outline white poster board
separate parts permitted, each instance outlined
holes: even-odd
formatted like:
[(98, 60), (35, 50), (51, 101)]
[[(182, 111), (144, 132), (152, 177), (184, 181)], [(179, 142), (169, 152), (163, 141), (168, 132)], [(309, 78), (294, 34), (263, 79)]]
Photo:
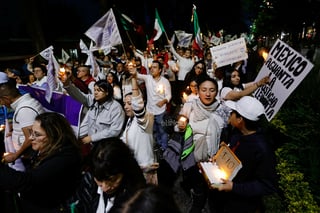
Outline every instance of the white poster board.
[(216, 46), (211, 47), (210, 50), (212, 57), (213, 60), (216, 64), (217, 68), (243, 60), (247, 59), (248, 57), (247, 49), (245, 40), (242, 36), (241, 38)]
[(265, 111), (265, 116), (269, 122), (276, 114), (287, 98), (302, 81), (312, 68), (313, 64), (305, 58), (301, 54), (279, 39), (278, 39), (273, 46), (269, 52), (268, 56), (264, 64), (258, 74), (255, 80), (256, 82), (262, 78), (268, 75), (270, 76), (270, 80), (269, 84), (260, 87), (254, 92), (254, 96), (264, 105)]

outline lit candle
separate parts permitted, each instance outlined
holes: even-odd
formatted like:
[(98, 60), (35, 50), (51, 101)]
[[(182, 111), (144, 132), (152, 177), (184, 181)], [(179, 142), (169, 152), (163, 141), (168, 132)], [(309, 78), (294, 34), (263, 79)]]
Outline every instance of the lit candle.
[(223, 170), (219, 169), (217, 169), (215, 174), (218, 180), (221, 180), (221, 178), (226, 179), (226, 174)]
[(158, 84), (157, 92), (161, 94), (165, 93), (164, 92), (164, 87), (161, 83), (159, 86)]
[(1, 163), (6, 163), (5, 160), (5, 158), (4, 157), (10, 153), (4, 153), (2, 158)]
[(64, 67), (60, 68), (61, 75), (62, 74), (66, 73), (65, 72), (65, 68)]
[(183, 92), (183, 96), (184, 100), (187, 100), (188, 96), (185, 92)]
[[(219, 168), (217, 164), (215, 162), (213, 165), (212, 163), (210, 167), (209, 171), (210, 170), (209, 174), (210, 178), (209, 178), (211, 181), (211, 183), (216, 184), (220, 184), (222, 183), (221, 178), (226, 179), (227, 179), (227, 176), (226, 172)], [(211, 164), (207, 164), (207, 166), (209, 165)]]

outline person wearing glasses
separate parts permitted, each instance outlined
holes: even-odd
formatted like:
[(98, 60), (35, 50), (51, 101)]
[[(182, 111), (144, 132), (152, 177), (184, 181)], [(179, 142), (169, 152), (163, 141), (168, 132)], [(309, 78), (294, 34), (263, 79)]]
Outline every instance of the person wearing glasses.
[(206, 70), (206, 66), (204, 61), (202, 60), (196, 62), (195, 63), (190, 72), (187, 73), (184, 80), (185, 84), (185, 89), (189, 86), (192, 79), (198, 78), (204, 76), (208, 76)]
[(36, 116), (44, 112), (44, 109), (40, 102), (34, 98), (28, 93), (22, 95), (18, 88), (16, 86), (16, 82), (11, 81), (7, 81), (7, 82), (0, 84), (0, 104), (12, 109), (14, 112), (12, 122), (12, 131), (6, 136), (11, 148), (6, 154), (2, 160), (7, 163), (13, 168), (20, 171), (25, 171), (25, 165), (27, 162), (25, 157), (27, 153), (30, 149), (31, 141), (29, 131), (33, 123)]
[(14, 170), (4, 163), (0, 164), (0, 189), (9, 191), (13, 193), (19, 193), (18, 200), (19, 207), (21, 212), (26, 212), (41, 213), (46, 212), (50, 213), (67, 212), (68, 207), (67, 204), (70, 197), (74, 194), (81, 177), (81, 165), (82, 159), (78, 141), (71, 126), (64, 116), (55, 112), (46, 112), (37, 115), (29, 132), (29, 138), (33, 151), (32, 160), (30, 166), (23, 172)]

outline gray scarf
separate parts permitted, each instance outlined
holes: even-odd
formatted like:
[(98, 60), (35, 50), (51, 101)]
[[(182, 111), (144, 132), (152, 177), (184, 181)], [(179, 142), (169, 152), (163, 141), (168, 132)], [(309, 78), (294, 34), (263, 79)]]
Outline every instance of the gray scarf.
[(210, 118), (211, 113), (215, 111), (219, 106), (219, 102), (218, 101), (214, 101), (211, 105), (205, 105), (199, 100), (201, 99), (196, 99), (192, 104), (192, 109), (194, 112), (196, 116), (194, 117), (194, 121), (199, 121)]

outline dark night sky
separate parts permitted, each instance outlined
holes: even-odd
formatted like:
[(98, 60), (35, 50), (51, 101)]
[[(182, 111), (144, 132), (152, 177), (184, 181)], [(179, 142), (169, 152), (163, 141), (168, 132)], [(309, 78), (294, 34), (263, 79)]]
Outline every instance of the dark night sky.
[[(27, 1), (23, 0), (11, 0), (9, 1), (2, 1), (0, 9), (0, 27), (3, 33), (0, 34), (0, 55), (5, 54), (13, 49), (7, 41), (18, 41), (30, 39), (30, 34), (26, 27), (26, 15), (28, 18), (34, 16), (33, 11), (27, 11), (24, 5), (29, 3), (30, 1), (35, 2), (34, 8), (37, 8), (39, 23), (48, 46), (58, 40), (69, 39), (77, 41), (81, 38), (86, 38), (84, 32), (101, 17), (105, 14), (110, 7), (114, 7), (130, 17), (138, 24), (144, 27), (149, 38), (152, 34), (154, 22), (155, 8), (157, 8), (162, 21), (169, 37), (171, 37), (173, 30), (184, 30), (189, 33), (193, 33), (193, 24), (191, 23), (192, 5), (196, 5), (202, 34), (207, 34), (208, 30), (216, 32), (222, 29), (231, 34), (239, 34), (248, 30), (248, 26), (250, 22), (248, 17), (253, 16), (257, 11), (246, 7), (256, 4), (261, 1), (249, 0), (221, 0), (217, 1), (207, 0), (136, 0), (132, 1), (124, 0), (34, 0)], [(13, 54), (20, 54), (23, 52), (33, 52), (21, 45), (20, 49), (15, 51)], [(288, 21), (300, 14), (300, 5), (296, 3), (298, 12), (289, 17)], [(285, 6), (290, 3), (290, 8), (294, 7), (290, 0), (283, 0)], [(300, 0), (300, 2), (312, 1), (319, 2), (320, 0)]]
[[(112, 0), (101, 6), (101, 1), (95, 0), (40, 0), (37, 5), (42, 26), (48, 38), (56, 38), (62, 36), (79, 37), (112, 6), (114, 6), (134, 20), (138, 24), (143, 25), (149, 34), (153, 28), (155, 8), (157, 8), (161, 19), (167, 31), (171, 33), (174, 30), (185, 30), (191, 34), (193, 30), (193, 26), (191, 22), (192, 6), (195, 1), (187, 0), (157, 0), (153, 1), (147, 0), (138, 0), (132, 1)], [(205, 30), (207, 29), (218, 30), (221, 28), (227, 28), (234, 31), (243, 31), (244, 26), (240, 22), (239, 16), (241, 11), (240, 4), (233, 1), (232, 7), (229, 0), (219, 1), (219, 7), (215, 6), (209, 7), (209, 0), (200, 0), (196, 5), (201, 29)], [(28, 37), (24, 25), (25, 20), (23, 16), (25, 12), (23, 7), (16, 7), (21, 0), (13, 0), (4, 2), (0, 13), (3, 17), (0, 22), (1, 27), (11, 32), (0, 37)]]

